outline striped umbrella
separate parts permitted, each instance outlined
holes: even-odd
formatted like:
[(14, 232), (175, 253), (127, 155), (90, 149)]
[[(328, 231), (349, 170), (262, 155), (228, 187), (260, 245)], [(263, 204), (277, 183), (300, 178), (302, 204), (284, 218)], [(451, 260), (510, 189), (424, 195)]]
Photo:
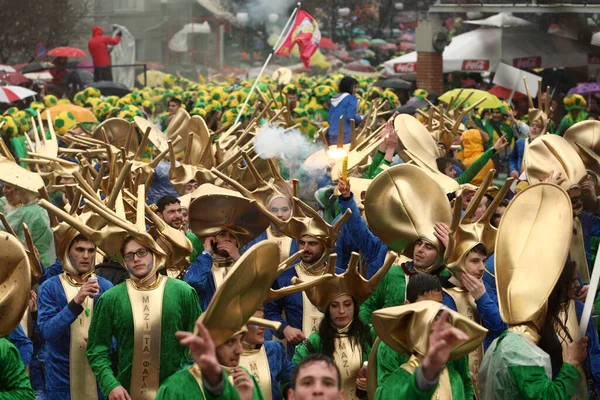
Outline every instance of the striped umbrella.
[(0, 102), (5, 103), (12, 103), (37, 94), (36, 92), (29, 89), (18, 86), (0, 86)]

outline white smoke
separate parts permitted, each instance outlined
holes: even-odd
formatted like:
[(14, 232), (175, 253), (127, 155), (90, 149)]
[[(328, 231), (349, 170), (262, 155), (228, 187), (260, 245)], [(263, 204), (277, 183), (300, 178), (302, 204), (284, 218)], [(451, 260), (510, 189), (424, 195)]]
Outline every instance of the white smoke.
[(268, 18), (269, 14), (275, 13), (279, 15), (278, 24), (283, 25), (289, 17), (290, 8), (298, 1), (296, 0), (251, 0), (246, 3), (245, 7), (248, 13), (250, 23), (258, 23), (266, 21)]
[(322, 150), (323, 147), (314, 143), (305, 135), (298, 130), (286, 130), (276, 125), (266, 123), (261, 126), (257, 135), (254, 141), (254, 150), (262, 159), (276, 158), (282, 160), (285, 165), (290, 171), (290, 179), (297, 178), (297, 172), (300, 167), (306, 172), (315, 178), (327, 172), (329, 158), (325, 157), (319, 157), (305, 164), (308, 157)]

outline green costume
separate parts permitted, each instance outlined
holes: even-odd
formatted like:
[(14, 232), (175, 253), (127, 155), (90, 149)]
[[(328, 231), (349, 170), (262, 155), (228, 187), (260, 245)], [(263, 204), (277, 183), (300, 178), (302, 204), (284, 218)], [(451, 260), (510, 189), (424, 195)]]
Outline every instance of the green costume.
[(506, 139), (510, 145), (513, 140), (514, 135), (511, 124), (510, 124), (505, 120), (498, 125), (500, 132), (497, 132), (491, 119), (486, 119), (484, 120), (480, 120), (480, 124), (482, 125), (484, 130), (488, 133), (489, 137), (486, 147), (492, 147), (495, 142), (503, 135), (506, 135)]
[[(375, 292), (361, 305), (359, 315), (360, 319), (366, 323), (371, 323), (371, 317), (373, 312), (380, 309), (389, 307), (405, 305), (405, 292), (407, 283), (406, 274), (402, 267), (398, 265), (393, 265), (378, 286)], [(445, 276), (449, 273), (444, 269), (439, 276)]]
[[(106, 398), (116, 386), (123, 386), (128, 392), (130, 387), (134, 347), (134, 325), (131, 305), (129, 299), (126, 282), (114, 287), (103, 294), (95, 307), (90, 329), (86, 354), (91, 368), (97, 378), (101, 389)], [(201, 313), (198, 296), (194, 289), (185, 282), (166, 277), (167, 281), (164, 290), (161, 323), (160, 362), (160, 380), (161, 383), (189, 362), (188, 350), (180, 345), (175, 336), (175, 331), (193, 331), (197, 320)], [(118, 347), (119, 373), (117, 377), (113, 375), (109, 353), (113, 343), (113, 337), (117, 340)]]
[(0, 400), (34, 400), (36, 396), (32, 388), (24, 366), (17, 349), (10, 341), (4, 338), (0, 338)]
[(186, 237), (189, 239), (193, 246), (193, 250), (190, 256), (190, 262), (193, 263), (200, 254), (204, 251), (204, 247), (203, 244), (199, 238), (193, 232), (189, 231), (186, 232)]
[[(414, 392), (418, 394), (416, 398), (421, 398), (424, 393), (431, 395), (432, 392), (423, 392), (417, 388), (415, 380), (407, 371), (399, 367), (409, 360), (407, 357), (398, 353), (383, 342), (380, 342), (377, 351), (377, 371), (378, 389), (376, 393), (376, 398), (414, 398), (412, 397), (398, 397), (397, 393), (405, 393), (412, 396)], [(470, 372), (468, 362), (468, 356), (466, 356), (450, 362), (446, 365), (450, 376), (453, 399), (472, 399), (474, 395)]]
[(23, 243), (25, 239), (24, 234), (23, 223), (27, 224), (34, 243), (39, 252), (42, 264), (47, 267), (51, 265), (55, 262), (56, 256), (53, 231), (50, 226), (50, 220), (47, 211), (41, 207), (35, 202), (14, 208), (7, 212), (8, 206), (6, 198), (2, 197), (0, 200), (0, 211), (5, 215), (8, 222), (19, 238)]
[[(201, 400), (220, 399), (234, 400), (239, 399), (238, 392), (229, 381), (227, 373), (225, 371), (225, 385), (223, 393), (218, 397), (213, 397), (208, 392), (201, 389), (196, 379), (189, 370), (188, 367), (174, 374), (161, 385), (157, 396), (155, 400), (174, 400), (197, 399)], [(254, 390), (252, 400), (261, 400), (264, 398), (259, 385), (253, 375), (248, 372), (245, 368), (240, 367), (245, 370), (252, 379), (254, 383)]]
[(561, 136), (563, 136), (567, 129), (576, 123), (587, 120), (589, 114), (581, 109), (579, 113), (575, 118), (570, 111), (563, 117), (555, 133)]
[(371, 163), (363, 174), (363, 178), (370, 179), (374, 179), (377, 175), (383, 171), (380, 165), (385, 165), (389, 167), (391, 163), (385, 160), (385, 153), (378, 150), (375, 154)]
[(492, 147), (487, 150), (472, 163), (469, 167), (464, 170), (462, 174), (455, 178), (458, 183), (462, 185), (463, 184), (470, 183), (472, 179), (476, 176), (487, 163), (491, 159), (493, 158), (497, 151)]
[(581, 375), (576, 367), (564, 362), (556, 378), (552, 379), (550, 356), (519, 333), (507, 331), (492, 343), (482, 362), (479, 374), (479, 383), (482, 390), (482, 398), (488, 400), (513, 399), (568, 400), (575, 396), (581, 380)]
[[(301, 361), (307, 357), (312, 353), (321, 353), (321, 340), (319, 332), (313, 332), (306, 340), (296, 346), (294, 355), (292, 361), (293, 365), (298, 365)], [(367, 361), (372, 347), (372, 343), (361, 343), (362, 357), (362, 362)], [(309, 349), (309, 345), (307, 345), (306, 341), (310, 342), (312, 349)]]

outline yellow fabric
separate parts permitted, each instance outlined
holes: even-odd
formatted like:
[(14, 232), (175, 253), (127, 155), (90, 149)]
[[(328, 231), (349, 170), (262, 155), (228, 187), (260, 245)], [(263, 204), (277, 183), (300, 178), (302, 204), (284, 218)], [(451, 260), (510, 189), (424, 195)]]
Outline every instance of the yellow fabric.
[[(484, 152), (483, 142), (479, 131), (474, 129), (467, 130), (462, 136), (463, 149), (456, 158), (462, 161), (465, 167), (468, 167), (478, 159)], [(488, 172), (494, 167), (493, 161), (489, 160), (471, 182), (474, 185), (479, 186), (483, 181)]]

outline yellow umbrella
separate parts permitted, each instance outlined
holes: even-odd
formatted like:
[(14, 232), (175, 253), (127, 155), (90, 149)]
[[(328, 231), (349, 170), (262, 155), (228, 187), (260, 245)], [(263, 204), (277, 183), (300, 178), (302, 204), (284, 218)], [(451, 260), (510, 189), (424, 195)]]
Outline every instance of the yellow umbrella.
[[(440, 96), (438, 100), (445, 103), (450, 103), (454, 97), (454, 105), (455, 105), (467, 97), (470, 96), (468, 100), (465, 102), (464, 106), (468, 106), (475, 103), (486, 96), (486, 100), (477, 106), (477, 110), (484, 109), (494, 109), (502, 107), (503, 105), (502, 101), (494, 95), (482, 90), (473, 89), (455, 89), (447, 92)], [(460, 96), (457, 100), (456, 98), (460, 93)], [(462, 93), (459, 92), (462, 90)]]
[[(60, 112), (65, 111), (69, 111), (74, 115), (77, 122), (97, 122), (97, 119), (93, 112), (83, 107), (71, 104), (61, 104), (45, 109), (51, 112), (50, 113), (53, 120)], [(46, 112), (42, 112), (42, 118), (46, 120)]]
[[(165, 74), (163, 72), (155, 70), (150, 70), (146, 72), (146, 86), (151, 87), (163, 87), (163, 79)], [(144, 84), (144, 74), (142, 73), (137, 76), (137, 79), (140, 84)]]

